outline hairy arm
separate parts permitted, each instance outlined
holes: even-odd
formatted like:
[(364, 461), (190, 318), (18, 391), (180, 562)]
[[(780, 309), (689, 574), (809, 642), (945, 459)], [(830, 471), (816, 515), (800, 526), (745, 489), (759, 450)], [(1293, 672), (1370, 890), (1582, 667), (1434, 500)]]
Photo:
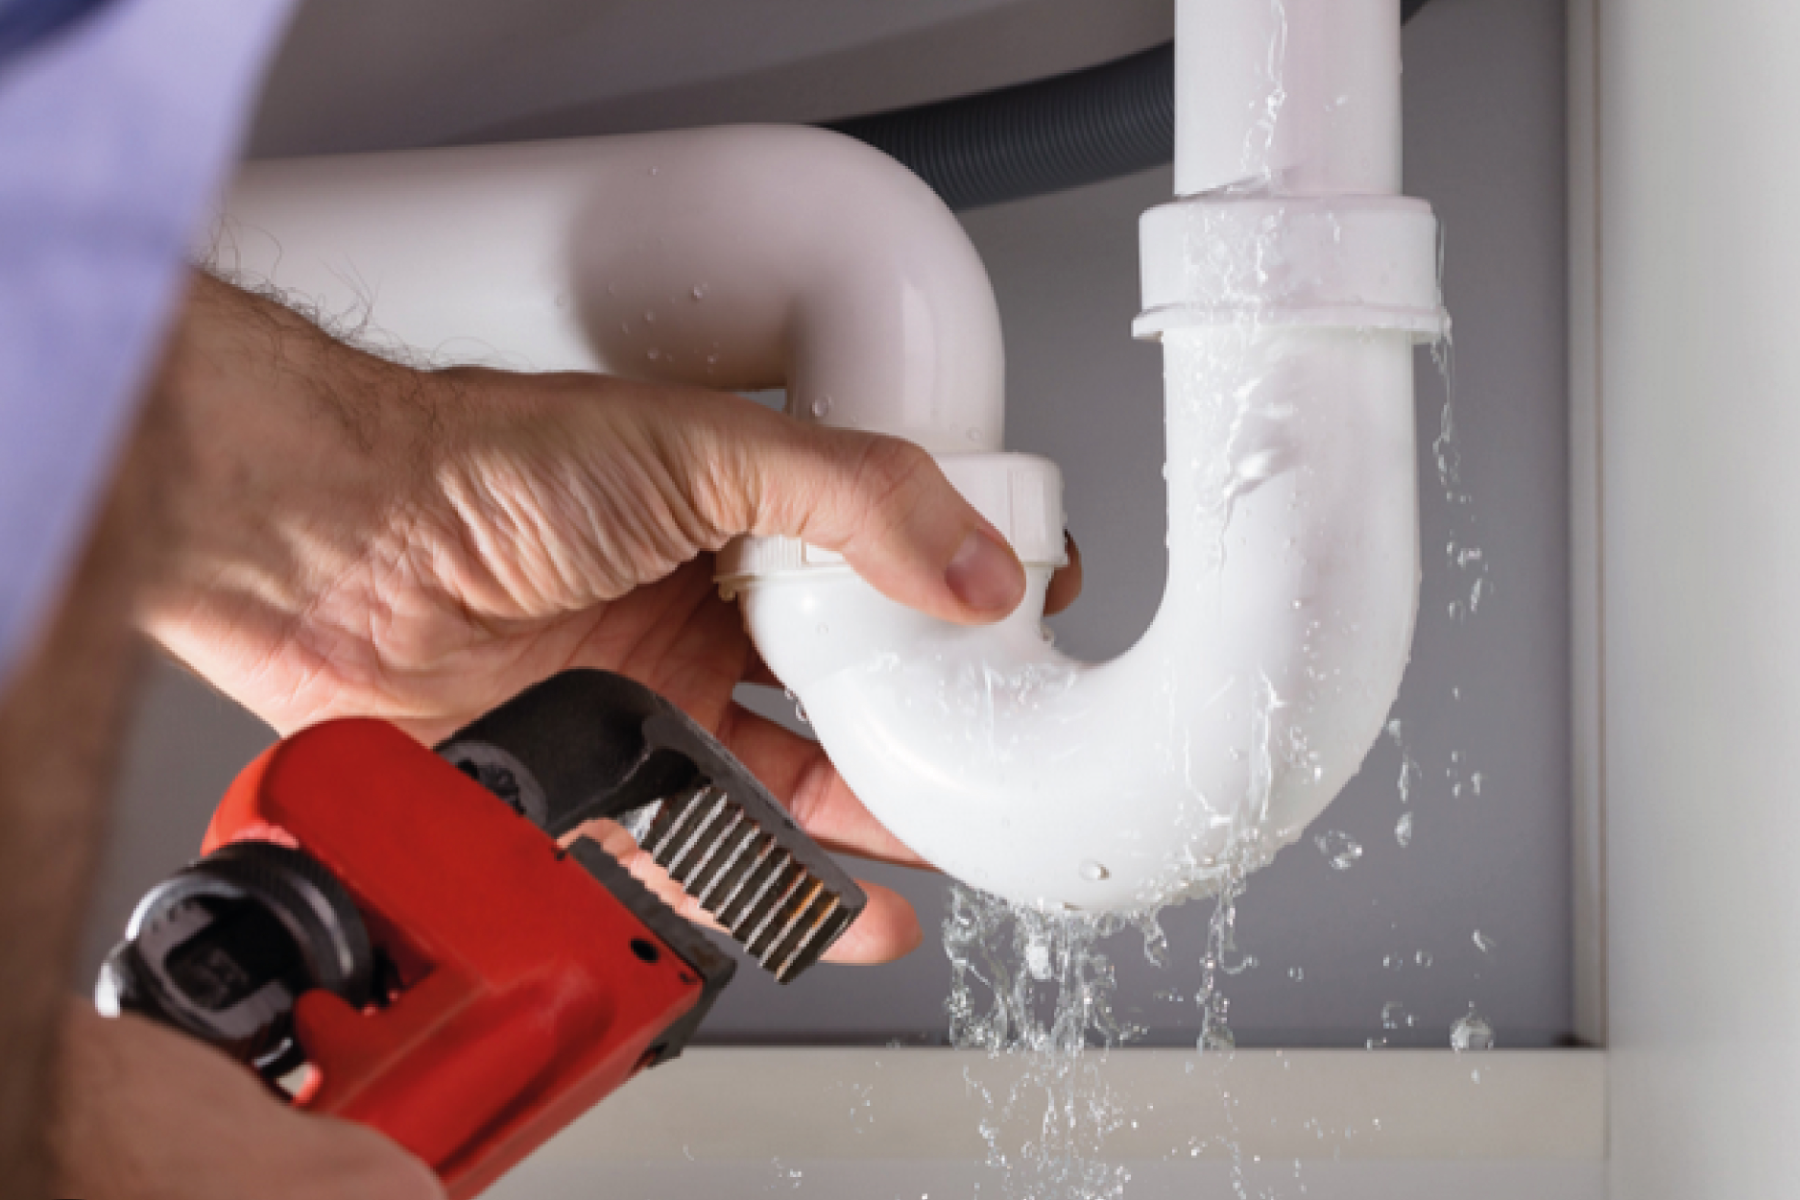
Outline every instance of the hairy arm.
[(161, 535), (155, 480), (162, 474), (156, 460), (169, 450), (151, 411), (130, 451), (53, 623), (0, 697), (0, 931), (0, 1155), (0, 1194), (23, 1197), (48, 1195), (50, 1166), (43, 1132), (59, 1020), (97, 848), (138, 649), (130, 619), (134, 585)]
[(0, 699), (0, 1012), (0, 1195), (105, 1197), (109, 1200), (234, 1200), (251, 1195), (274, 1198), (380, 1196), (387, 1200), (429, 1200), (442, 1195), (429, 1171), (368, 1130), (295, 1114), (274, 1101), (244, 1068), (200, 1044), (135, 1019), (102, 1021), (85, 1001), (69, 998), (68, 983), (142, 645), (133, 623), (152, 584), (179, 559), (177, 503), (191, 500), (195, 450), (165, 369), (147, 404), (56, 616)]

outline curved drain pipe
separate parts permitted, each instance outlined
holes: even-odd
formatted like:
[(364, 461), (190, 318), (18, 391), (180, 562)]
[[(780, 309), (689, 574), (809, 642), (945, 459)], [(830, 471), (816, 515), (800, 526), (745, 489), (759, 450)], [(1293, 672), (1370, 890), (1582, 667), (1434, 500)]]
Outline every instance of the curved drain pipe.
[(479, 364), (531, 371), (580, 370), (746, 391), (787, 387), (794, 417), (907, 437), (937, 454), (1000, 449), (1003, 436), (1004, 371), (999, 317), (984, 267), (954, 218), (923, 183), (886, 157), (843, 136), (803, 127), (740, 126), (631, 136), (252, 163), (233, 187), (207, 256), (228, 274), (271, 284), (316, 306), (327, 324), (429, 365)]
[(1399, 0), (1179, 0), (1177, 40), (1177, 200), (1142, 219), (1144, 310), (1135, 330), (1165, 346), (1170, 568), (1162, 607), (1138, 646), (1110, 664), (1082, 664), (1057, 652), (1040, 632), (1044, 592), (1061, 552), (1061, 480), (1052, 463), (1003, 452), (1000, 328), (989, 283), (960, 226), (925, 185), (874, 151), (823, 131), (761, 127), (261, 164), (246, 171), (221, 223), (220, 264), (293, 291), (442, 362), (483, 362), (526, 369), (586, 369), (747, 390), (787, 385), (793, 417), (894, 434), (920, 442), (1020, 553), (1032, 585), (1021, 608), (994, 627), (951, 627), (889, 602), (831, 555), (786, 539), (744, 539), (720, 556), (721, 587), (738, 595), (762, 657), (799, 697), (844, 779), (897, 835), (946, 872), (1016, 901), (1100, 911), (1144, 908), (1258, 865), (1299, 835), (1357, 769), (1396, 695), (1410, 644), (1419, 581), (1411, 346), (1442, 334), (1435, 222), (1427, 205), (1399, 197)]

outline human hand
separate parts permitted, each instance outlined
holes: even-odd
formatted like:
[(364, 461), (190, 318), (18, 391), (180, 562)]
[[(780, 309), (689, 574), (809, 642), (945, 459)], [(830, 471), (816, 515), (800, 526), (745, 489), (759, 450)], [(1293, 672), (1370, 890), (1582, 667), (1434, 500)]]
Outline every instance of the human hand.
[(103, 1019), (85, 1002), (70, 1000), (64, 1015), (50, 1129), (56, 1195), (114, 1200), (443, 1200), (442, 1187), (426, 1166), (377, 1133), (357, 1124), (302, 1113), (278, 1101), (248, 1069), (202, 1043), (135, 1016)]
[[(379, 715), (433, 741), (555, 671), (580, 666), (618, 670), (661, 692), (721, 739), (823, 845), (855, 855), (918, 864), (849, 792), (819, 747), (733, 702), (738, 682), (769, 682), (735, 610), (714, 591), (712, 553), (737, 533), (786, 534), (837, 551), (885, 594), (951, 622), (998, 620), (1023, 596), (1023, 570), (997, 533), (951, 488), (925, 453), (900, 440), (800, 424), (735, 396), (586, 375), (525, 376), (471, 369), (427, 373), (398, 368), (333, 341), (287, 310), (202, 278), (162, 379), (160, 406), (187, 458), (174, 465), (177, 552), (151, 595), (146, 621), (154, 635), (203, 676), (284, 732), (334, 716)], [(839, 961), (882, 961), (910, 951), (921, 939), (915, 916), (896, 893), (871, 886), (868, 910), (832, 951)], [(1052, 586), (1052, 605), (1064, 605), (1079, 587), (1078, 565)]]

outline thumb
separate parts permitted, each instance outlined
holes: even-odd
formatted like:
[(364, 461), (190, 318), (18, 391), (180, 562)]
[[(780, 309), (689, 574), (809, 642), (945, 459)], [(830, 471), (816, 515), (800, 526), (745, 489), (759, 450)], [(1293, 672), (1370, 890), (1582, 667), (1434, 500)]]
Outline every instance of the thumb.
[(1027, 590), (1024, 569), (1003, 536), (955, 490), (929, 454), (911, 442), (882, 435), (808, 425), (741, 400), (706, 423), (719, 443), (700, 451), (699, 460), (728, 463), (725, 493), (733, 493), (742, 510), (726, 515), (724, 532), (790, 536), (841, 554), (865, 580), (894, 600), (944, 620), (967, 624), (996, 621), (1017, 608)]

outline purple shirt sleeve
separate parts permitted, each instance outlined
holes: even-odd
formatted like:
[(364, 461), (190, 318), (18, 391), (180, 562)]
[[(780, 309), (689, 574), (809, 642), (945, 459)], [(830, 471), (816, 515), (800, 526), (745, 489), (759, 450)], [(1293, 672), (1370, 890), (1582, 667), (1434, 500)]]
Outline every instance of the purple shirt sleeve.
[(282, 29), (292, 0), (113, 0), (104, 8), (35, 45), (0, 68), (0, 686), (4, 685), (51, 611), (105, 489), (181, 292), (189, 248), (235, 157), (267, 61)]

